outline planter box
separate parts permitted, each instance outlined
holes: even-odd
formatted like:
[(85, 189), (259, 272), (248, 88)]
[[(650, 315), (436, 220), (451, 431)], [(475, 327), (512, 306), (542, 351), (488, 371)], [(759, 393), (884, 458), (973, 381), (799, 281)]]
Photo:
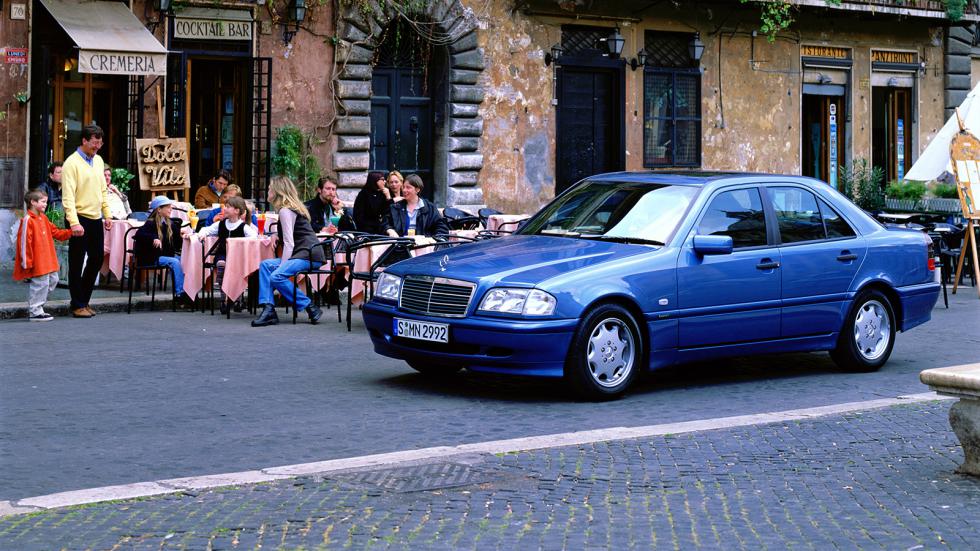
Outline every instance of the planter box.
[(923, 201), (925, 210), (929, 211), (951, 213), (961, 213), (961, 206), (958, 199), (946, 198), (930, 198)]
[(59, 264), (59, 285), (63, 285), (67, 286), (69, 269), (68, 265), (69, 255), (69, 247), (66, 241), (64, 244), (56, 241), (55, 246), (57, 257)]

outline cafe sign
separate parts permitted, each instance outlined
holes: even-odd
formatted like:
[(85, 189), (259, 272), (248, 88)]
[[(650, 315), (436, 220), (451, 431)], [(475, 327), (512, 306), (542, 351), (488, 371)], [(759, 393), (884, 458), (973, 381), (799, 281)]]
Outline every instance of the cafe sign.
[(157, 138), (153, 139), (136, 139), (138, 170), (141, 190), (162, 191), (189, 189), (189, 173), (188, 150), (186, 138)]
[(229, 19), (201, 19), (176, 17), (174, 24), (174, 37), (179, 39), (248, 41), (252, 40), (252, 21)]
[(166, 75), (166, 53), (158, 53), (123, 51), (80, 50), (78, 59), (79, 65), (78, 70), (82, 73), (108, 74), (115, 75)]

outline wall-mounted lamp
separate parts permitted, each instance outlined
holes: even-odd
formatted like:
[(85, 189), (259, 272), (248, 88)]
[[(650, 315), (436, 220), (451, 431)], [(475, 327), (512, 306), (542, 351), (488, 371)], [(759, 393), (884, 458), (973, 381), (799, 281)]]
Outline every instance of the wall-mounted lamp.
[(689, 42), (688, 47), (688, 52), (691, 58), (694, 62), (699, 63), (702, 57), (705, 47), (700, 38), (700, 32), (694, 34), (694, 35)]
[(560, 45), (557, 43), (551, 47), (550, 52), (546, 52), (544, 55), (544, 61), (546, 66), (550, 66), (553, 63), (558, 64), (560, 59), (564, 52)]
[(172, 7), (172, 0), (154, 0), (154, 8), (160, 12), (169, 13)]
[(899, 83), (898, 79), (895, 77), (890, 77), (887, 81), (886, 85), (889, 87), (897, 87)]
[(290, 44), (293, 38), (300, 28), (300, 24), (304, 21), (306, 10), (306, 0), (291, 0), (287, 10), (287, 15), (284, 26), (283, 40), (286, 45)]
[(611, 59), (618, 59), (621, 55), (625, 40), (619, 31), (619, 27), (616, 27), (612, 34), (607, 37), (599, 39), (600, 42), (605, 42), (608, 50), (608, 54)]
[(920, 76), (925, 76), (927, 73), (927, 66), (925, 61), (920, 61), (919, 66), (919, 72)]
[(635, 71), (639, 67), (645, 66), (647, 59), (647, 55), (646, 50), (642, 49), (637, 52), (636, 57), (630, 60), (630, 65), (631, 69)]
[(819, 84), (832, 84), (833, 80), (829, 75), (821, 74), (818, 75), (818, 80)]

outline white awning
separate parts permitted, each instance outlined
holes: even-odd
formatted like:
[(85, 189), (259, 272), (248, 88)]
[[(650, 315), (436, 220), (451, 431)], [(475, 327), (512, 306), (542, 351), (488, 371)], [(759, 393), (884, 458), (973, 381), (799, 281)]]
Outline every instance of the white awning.
[(122, 75), (166, 75), (166, 61), (167, 51), (123, 3), (110, 1), (94, 1), (84, 2), (60, 0), (40, 0), (44, 6), (79, 48), (79, 72)]

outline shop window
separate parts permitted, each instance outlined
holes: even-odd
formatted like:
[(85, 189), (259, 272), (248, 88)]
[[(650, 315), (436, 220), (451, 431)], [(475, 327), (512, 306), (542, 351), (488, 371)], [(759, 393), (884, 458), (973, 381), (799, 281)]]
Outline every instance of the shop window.
[(695, 167), (701, 165), (701, 75), (696, 63), (690, 56), (687, 47), (693, 35), (682, 33), (665, 33), (652, 31), (646, 33), (645, 44), (647, 63), (644, 69), (644, 167)]

